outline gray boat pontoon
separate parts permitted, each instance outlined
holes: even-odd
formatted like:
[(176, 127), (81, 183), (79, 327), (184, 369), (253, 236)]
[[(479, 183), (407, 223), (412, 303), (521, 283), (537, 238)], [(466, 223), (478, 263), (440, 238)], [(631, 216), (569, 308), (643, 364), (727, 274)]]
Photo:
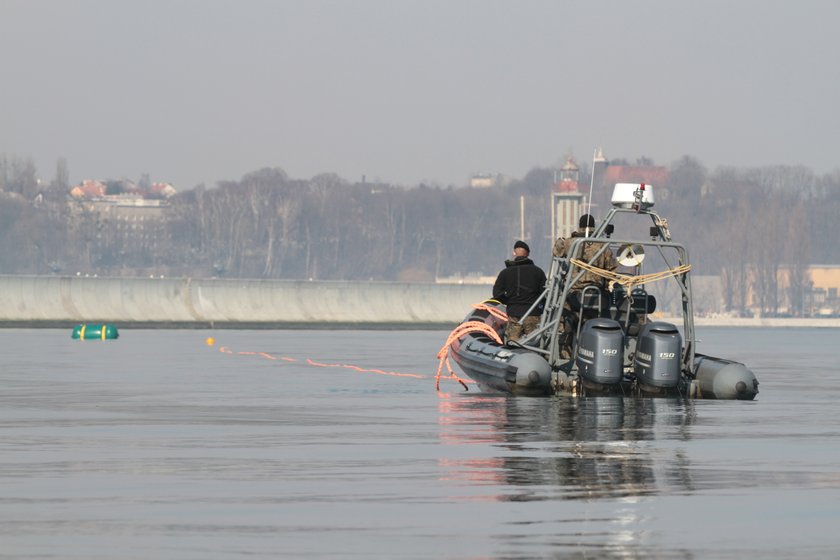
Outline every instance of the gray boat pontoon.
[[(540, 305), (544, 306), (539, 329), (518, 341), (505, 343), (502, 337), (506, 321), (503, 304), (491, 299), (476, 307), (459, 326), (462, 333), (450, 343), (452, 356), (461, 369), (485, 391), (534, 396), (560, 394), (585, 395), (606, 394), (752, 400), (758, 392), (758, 382), (752, 371), (740, 363), (697, 353), (695, 333), (693, 303), (688, 252), (683, 245), (672, 241), (667, 221), (651, 210), (654, 202), (651, 186), (641, 184), (617, 184), (612, 197), (612, 209), (589, 237), (576, 238), (571, 244), (568, 257), (553, 257), (545, 290), (529, 314)], [(593, 265), (604, 251), (612, 251), (620, 266), (615, 272), (599, 269)], [(657, 317), (657, 299), (672, 301), (668, 314), (682, 316), (682, 321), (667, 322)], [(611, 291), (592, 285), (580, 289), (579, 280), (588, 272), (603, 277)], [(585, 242), (599, 246), (590, 259), (583, 259)]]

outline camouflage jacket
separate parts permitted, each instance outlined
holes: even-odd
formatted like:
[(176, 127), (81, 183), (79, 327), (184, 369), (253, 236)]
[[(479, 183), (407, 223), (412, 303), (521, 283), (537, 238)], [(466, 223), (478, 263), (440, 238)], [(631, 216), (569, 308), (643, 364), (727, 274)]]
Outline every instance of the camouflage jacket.
[[(590, 242), (585, 242), (583, 247), (582, 254), (575, 257), (595, 267), (610, 271), (616, 270), (618, 264), (615, 257), (610, 249), (607, 249), (592, 262), (593, 256), (603, 247), (604, 243)], [(553, 256), (570, 258), (569, 253), (573, 242), (578, 239), (586, 235), (586, 230), (581, 228), (573, 233), (569, 238), (558, 238), (555, 243), (553, 249)], [(587, 271), (575, 285), (573, 289), (581, 289), (584, 285), (593, 284), (606, 288), (607, 284), (606, 280), (601, 276)], [(573, 269), (573, 274), (578, 269)]]

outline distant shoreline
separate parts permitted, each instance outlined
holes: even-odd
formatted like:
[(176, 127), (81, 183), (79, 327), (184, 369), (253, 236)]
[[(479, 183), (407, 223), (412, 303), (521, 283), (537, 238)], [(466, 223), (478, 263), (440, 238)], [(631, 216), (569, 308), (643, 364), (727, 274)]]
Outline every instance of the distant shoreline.
[[(759, 318), (695, 317), (694, 322), (696, 326), (733, 327), (762, 327), (785, 328), (840, 328), (840, 318)], [(669, 318), (665, 318), (661, 320), (668, 322), (681, 323), (681, 319)]]
[[(121, 329), (186, 330), (397, 330), (401, 331), (414, 330), (448, 330), (457, 326), (458, 322), (373, 322), (369, 321), (356, 323), (343, 321), (281, 322), (267, 321), (263, 322), (245, 321), (201, 322), (170, 321), (41, 321), (1, 320), (0, 329), (70, 329), (81, 323), (91, 324), (108, 323), (113, 324)], [(746, 328), (840, 328), (840, 319), (836, 318), (821, 319), (817, 318), (695, 318), (695, 327)], [(682, 326), (682, 318), (665, 317), (657, 320)]]

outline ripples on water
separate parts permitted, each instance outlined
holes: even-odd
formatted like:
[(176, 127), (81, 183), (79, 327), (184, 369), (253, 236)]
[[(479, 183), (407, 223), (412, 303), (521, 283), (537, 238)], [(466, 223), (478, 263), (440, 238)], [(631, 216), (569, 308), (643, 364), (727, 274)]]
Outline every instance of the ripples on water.
[[(758, 374), (761, 392), (755, 402), (612, 398), (510, 398), (463, 391), (457, 383), (443, 382), (443, 395), (434, 393), (435, 356), (447, 332), (317, 331), (123, 331), (119, 341), (71, 341), (68, 330), (0, 330), (0, 558), (523, 558), (598, 557), (647, 558), (838, 557), (840, 548), (836, 527), (840, 521), (840, 386), (837, 380), (836, 329), (703, 329), (699, 330), (701, 352), (742, 360)], [(344, 364), (417, 376), (397, 376), (339, 366)], [(215, 347), (204, 344), (208, 333), (218, 339)]]

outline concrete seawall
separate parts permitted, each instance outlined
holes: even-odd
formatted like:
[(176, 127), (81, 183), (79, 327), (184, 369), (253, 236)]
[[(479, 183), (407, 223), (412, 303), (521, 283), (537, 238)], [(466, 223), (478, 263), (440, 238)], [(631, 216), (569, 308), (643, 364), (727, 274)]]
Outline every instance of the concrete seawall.
[[(213, 279), (99, 278), (40, 276), (0, 276), (0, 327), (60, 326), (100, 322), (114, 323), (121, 327), (221, 327), (260, 328), (290, 326), (334, 326), (424, 328), (453, 325), (461, 321), (474, 305), (490, 297), (492, 289), (489, 285), (381, 282), (307, 281)], [(800, 318), (792, 319), (763, 318), (747, 319), (716, 317), (695, 319), (698, 326), (769, 327), (840, 327), (840, 318)]]
[(120, 325), (223, 326), (267, 326), (288, 324), (423, 325), (457, 324), (467, 315), (471, 306), (490, 297), (492, 287), (485, 285), (433, 284), (386, 282), (301, 281), (216, 279), (101, 278), (34, 276), (0, 276), (0, 323), (7, 326), (26, 325), (58, 325), (89, 322), (111, 322)]

